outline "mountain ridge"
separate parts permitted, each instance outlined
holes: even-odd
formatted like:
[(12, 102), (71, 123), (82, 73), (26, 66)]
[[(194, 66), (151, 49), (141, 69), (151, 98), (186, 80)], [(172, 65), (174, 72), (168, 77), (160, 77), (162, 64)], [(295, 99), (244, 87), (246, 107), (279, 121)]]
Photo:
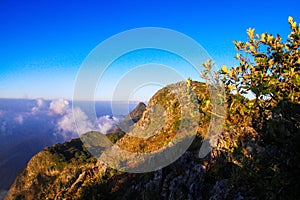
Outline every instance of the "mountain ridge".
[[(295, 199), (299, 196), (297, 178), (299, 174), (299, 151), (292, 148), (300, 142), (299, 112), (300, 108), (299, 104), (286, 104), (282, 114), (275, 108), (266, 124), (267, 130), (257, 130), (250, 124), (244, 123), (243, 125), (235, 124), (232, 118), (227, 118), (224, 130), (220, 132), (217, 142), (208, 155), (203, 158), (199, 158), (199, 150), (203, 142), (207, 140), (207, 132), (212, 114), (208, 88), (204, 83), (188, 80), (161, 89), (151, 98), (147, 106), (139, 103), (139, 108), (135, 109), (133, 118), (140, 119), (133, 122), (125, 118), (126, 132), (121, 127), (117, 127), (108, 134), (109, 143), (104, 142), (97, 147), (101, 156), (106, 147), (117, 145), (131, 152), (147, 153), (157, 149), (168, 148), (180, 143), (182, 140), (174, 140), (174, 131), (178, 131), (181, 126), (189, 126), (196, 135), (189, 148), (169, 165), (158, 168), (154, 171), (146, 173), (130, 173), (114, 169), (92, 155), (88, 150), (93, 144), (84, 145), (80, 139), (74, 139), (66, 143), (54, 145), (43, 150), (32, 158), (25, 169), (18, 176), (6, 196), (6, 200), (17, 199), (125, 199), (213, 199), (272, 199), (276, 198), (283, 199)], [(169, 89), (173, 86), (188, 92), (191, 88), (195, 95), (185, 97), (190, 98), (195, 98), (199, 112), (198, 120), (195, 124), (185, 120), (185, 116), (177, 113), (187, 105), (180, 105), (179, 101)], [(151, 127), (151, 120), (160, 121), (159, 117), (164, 119), (164, 127), (159, 127), (155, 134), (143, 138), (143, 131), (141, 134), (142, 138), (137, 139), (133, 132), (138, 126), (145, 127), (146, 132), (154, 133)], [(98, 132), (90, 132), (83, 135), (97, 143)], [(153, 107), (156, 103), (165, 109), (162, 113), (160, 108)], [(144, 163), (140, 161), (132, 164), (140, 167)], [(244, 97), (231, 95), (226, 98), (242, 98)], [(117, 162), (124, 161), (120, 158), (115, 158)], [(284, 147), (281, 140), (289, 144)], [(289, 170), (278, 171), (279, 167)], [(236, 109), (240, 105), (232, 105)]]
[[(6, 198), (7, 199), (16, 199), (21, 198), (30, 199), (36, 197), (42, 198), (41, 195), (46, 194), (48, 199), (59, 199), (59, 195), (68, 196), (74, 190), (83, 184), (91, 184), (92, 180), (98, 179), (94, 177), (88, 179), (85, 177), (97, 174), (100, 176), (111, 176), (108, 174), (123, 174), (123, 172), (118, 172), (112, 169), (109, 169), (104, 165), (95, 159), (86, 149), (80, 140), (81, 139), (74, 139), (69, 142), (54, 145), (43, 150), (34, 156), (30, 161), (25, 169), (18, 176), (12, 186)], [(125, 131), (130, 131), (130, 127), (138, 122), (141, 124), (148, 120), (147, 113), (151, 108), (140, 102), (137, 107), (131, 112), (127, 116), (118, 126), (108, 132), (107, 137), (114, 143), (121, 141), (126, 141), (122, 144), (129, 144), (135, 144), (132, 141), (128, 143), (128, 138), (124, 139)], [(150, 105), (158, 103), (167, 103), (165, 107), (172, 104), (178, 104), (171, 93), (167, 87), (165, 87), (157, 92), (149, 101)], [(198, 87), (200, 94), (204, 89), (206, 84), (192, 81), (191, 87)], [(60, 191), (55, 185), (68, 186), (68, 192)], [(186, 81), (177, 83), (177, 85), (186, 88)], [(76, 193), (78, 197), (82, 195), (80, 189)], [(43, 188), (44, 192), (39, 188), (40, 184)], [(73, 173), (66, 173), (66, 170), (68, 170)], [(174, 100), (169, 102), (168, 98)], [(141, 122), (139, 118), (143, 119)], [(136, 175), (129, 175), (134, 177)]]

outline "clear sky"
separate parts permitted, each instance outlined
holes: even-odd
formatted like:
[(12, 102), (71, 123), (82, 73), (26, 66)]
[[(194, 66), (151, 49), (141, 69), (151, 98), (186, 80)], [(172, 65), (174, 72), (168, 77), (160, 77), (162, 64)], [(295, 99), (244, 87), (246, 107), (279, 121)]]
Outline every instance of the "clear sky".
[[(126, 0), (121, 1), (111, 0), (88, 1), (68, 0), (60, 1), (50, 0), (30, 1), (0, 0), (0, 98), (35, 98), (42, 97), (47, 99), (60, 98), (72, 98), (74, 82), (81, 64), (89, 53), (102, 41), (120, 32), (139, 27), (162, 27), (172, 29), (183, 33), (191, 37), (204, 47), (219, 67), (224, 64), (231, 66), (235, 64), (234, 55), (236, 54), (232, 40), (246, 40), (246, 29), (250, 27), (255, 28), (257, 33), (268, 32), (286, 37), (289, 30), (287, 19), (290, 14), (296, 21), (300, 23), (300, 14), (299, 10), (300, 4), (298, 0), (282, 1), (238, 1), (211, 1), (156, 0)], [(153, 56), (153, 52), (148, 52), (144, 57)], [(157, 61), (163, 60), (166, 56), (162, 55)], [(139, 98), (147, 98), (147, 94), (141, 95)], [(110, 83), (114, 84), (115, 79), (111, 78)], [(107, 94), (103, 94), (103, 99), (107, 98)], [(142, 63), (143, 56), (138, 57)], [(127, 60), (124, 64), (131, 62)]]

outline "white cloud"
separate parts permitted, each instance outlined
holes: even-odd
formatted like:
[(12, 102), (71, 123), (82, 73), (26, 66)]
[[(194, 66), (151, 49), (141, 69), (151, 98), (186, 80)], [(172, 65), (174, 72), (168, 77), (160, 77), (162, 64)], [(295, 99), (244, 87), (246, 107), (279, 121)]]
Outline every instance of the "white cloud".
[(23, 117), (20, 113), (19, 115), (17, 115), (14, 119), (18, 124), (22, 125), (23, 123), (24, 118)]
[[(19, 111), (9, 112), (4, 110), (0, 110), (0, 131), (3, 134), (7, 134), (12, 131), (17, 132), (16, 130), (31, 127), (35, 122), (36, 130), (48, 130), (50, 135), (53, 133), (56, 136), (62, 137), (67, 140), (78, 136), (92, 130), (100, 132), (106, 134), (110, 130), (116, 125), (118, 124), (120, 119), (106, 115), (95, 119), (88, 116), (83, 110), (78, 107), (73, 109), (68, 100), (61, 99), (53, 100), (49, 102), (45, 100), (40, 98), (35, 100), (34, 105), (24, 102), (24, 106), (28, 106), (25, 110)], [(77, 120), (77, 124), (75, 124), (74, 119), (74, 114)], [(1, 119), (2, 115), (4, 119)]]
[(87, 116), (81, 109), (77, 107), (78, 108), (73, 109), (74, 115), (75, 117), (76, 115), (77, 121), (76, 126), (79, 133), (80, 134), (86, 133), (88, 131), (95, 130), (95, 126), (90, 122)]
[(42, 98), (38, 98), (37, 100), (36, 98), (36, 106), (35, 106), (31, 109), (33, 113), (35, 113), (39, 111), (46, 106), (45, 105), (43, 98), (42, 100)]
[(115, 126), (119, 121), (116, 117), (111, 117), (108, 115), (104, 115), (106, 116), (99, 117), (98, 120), (98, 128), (101, 133), (106, 134), (108, 130), (109, 130)]
[(67, 112), (67, 111), (69, 107), (69, 102), (67, 100), (61, 99), (57, 99), (59, 100), (53, 100), (50, 104), (50, 105), (49, 109), (55, 113), (55, 114), (59, 114), (61, 115)]
[[(90, 122), (87, 116), (81, 109), (77, 107), (78, 108), (72, 109), (68, 109), (64, 115), (58, 120), (57, 124), (57, 128), (60, 132), (55, 134), (60, 134), (64, 136), (66, 138), (68, 138), (80, 135), (92, 130), (95, 130), (95, 126)], [(75, 115), (77, 119), (77, 123), (75, 125), (74, 117), (73, 119), (73, 114)]]
[(37, 101), (37, 106), (39, 107), (43, 107), (44, 105), (44, 100), (42, 98), (38, 98)]
[[(119, 121), (119, 119), (115, 117), (111, 117), (107, 115), (97, 118), (98, 124), (93, 124), (86, 114), (78, 107), (77, 107), (73, 109), (69, 108), (57, 122), (57, 130), (56, 134), (60, 134), (61, 135), (65, 138), (69, 138), (78, 136), (92, 130), (96, 131), (100, 131), (100, 132), (105, 134), (109, 130), (115, 126)], [(76, 123), (75, 125), (74, 116), (76, 116)]]
[(32, 112), (35, 113), (39, 111), (38, 106), (37, 108), (36, 106), (32, 108)]

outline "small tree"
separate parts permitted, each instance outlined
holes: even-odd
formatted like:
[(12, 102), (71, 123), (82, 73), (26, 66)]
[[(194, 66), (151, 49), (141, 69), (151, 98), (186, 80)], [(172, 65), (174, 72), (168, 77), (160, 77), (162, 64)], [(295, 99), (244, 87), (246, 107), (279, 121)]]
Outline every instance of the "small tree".
[[(234, 41), (237, 51), (236, 59), (239, 61), (239, 65), (229, 69), (223, 65), (217, 75), (225, 85), (225, 89), (227, 93), (227, 103), (228, 107), (226, 124), (228, 128), (224, 133), (223, 141), (221, 145), (222, 151), (226, 156), (226, 160), (235, 164), (231, 174), (233, 187), (242, 188), (241, 183), (248, 187), (244, 190), (246, 197), (257, 197), (260, 199), (295, 199), (299, 197), (299, 182), (297, 178), (299, 177), (299, 168), (300, 154), (297, 148), (300, 143), (300, 50), (300, 29), (291, 16), (288, 19), (291, 31), (286, 41), (282, 41), (280, 35), (272, 36), (274, 35), (266, 33), (260, 34), (255, 34), (253, 29), (247, 29), (248, 41), (246, 42)], [(254, 94), (255, 99), (249, 100), (242, 96), (251, 92)], [(249, 131), (240, 127), (251, 126), (257, 131)], [(210, 68), (204, 72), (205, 76)], [(219, 173), (224, 172), (220, 169)]]
[(273, 36), (272, 34), (264, 33), (255, 35), (254, 29), (247, 29), (248, 42), (234, 41), (234, 43), (238, 52), (236, 58), (239, 62), (239, 66), (229, 69), (225, 66), (223, 66), (221, 72), (223, 75), (223, 81), (231, 91), (235, 91), (237, 95), (242, 94), (246, 94), (250, 91), (254, 94), (255, 98), (253, 104), (249, 104), (252, 111), (258, 111), (258, 117), (253, 112), (254, 122), (258, 128), (267, 117), (271, 108), (278, 104), (280, 102), (286, 102), (299, 103), (300, 97), (300, 52), (299, 48), (300, 44), (300, 29), (296, 22), (294, 22), (292, 17), (288, 17), (288, 21), (290, 26), (291, 32), (288, 36), (287, 41), (283, 42), (280, 35)]

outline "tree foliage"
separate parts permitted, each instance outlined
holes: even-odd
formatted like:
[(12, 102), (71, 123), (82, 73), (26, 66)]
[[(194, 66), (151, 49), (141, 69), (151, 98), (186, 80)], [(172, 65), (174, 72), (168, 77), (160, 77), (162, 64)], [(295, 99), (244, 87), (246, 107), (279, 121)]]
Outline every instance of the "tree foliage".
[(300, 31), (299, 24), (298, 26), (291, 16), (288, 19), (291, 31), (286, 41), (283, 41), (279, 34), (275, 36), (269, 33), (255, 34), (255, 30), (251, 28), (247, 29), (248, 42), (234, 41), (237, 52), (236, 58), (239, 62), (238, 66), (229, 69), (225, 66), (222, 67), (221, 72), (223, 75), (223, 81), (226, 85), (226, 88), (231, 91), (236, 92), (237, 96), (240, 94), (248, 94), (250, 91), (255, 97), (254, 103), (246, 105), (254, 111), (259, 111), (258, 116), (256, 116), (257, 121), (262, 122), (270, 113), (270, 109), (282, 102), (290, 102), (299, 104), (300, 96)]
[[(212, 65), (211, 61), (204, 64), (205, 70), (202, 77), (208, 79), (213, 79), (217, 87), (221, 86), (225, 88), (226, 92), (227, 114), (226, 127), (224, 132), (219, 140), (218, 155), (226, 155), (222, 159), (218, 158), (216, 163), (218, 171), (213, 174), (222, 174), (223, 165), (228, 162), (233, 164), (231, 175), (231, 187), (241, 191), (251, 197), (255, 196), (264, 199), (294, 199), (300, 194), (296, 191), (299, 186), (297, 178), (300, 174), (300, 153), (298, 147), (300, 143), (300, 26), (289, 16), (288, 21), (290, 28), (290, 32), (285, 42), (279, 34), (275, 36), (269, 33), (255, 34), (255, 30), (251, 28), (247, 30), (248, 39), (246, 42), (234, 41), (237, 52), (236, 59), (240, 62), (238, 66), (232, 67), (222, 66), (220, 71), (213, 74), (210, 70)], [(254, 99), (245, 98), (253, 93)]]

